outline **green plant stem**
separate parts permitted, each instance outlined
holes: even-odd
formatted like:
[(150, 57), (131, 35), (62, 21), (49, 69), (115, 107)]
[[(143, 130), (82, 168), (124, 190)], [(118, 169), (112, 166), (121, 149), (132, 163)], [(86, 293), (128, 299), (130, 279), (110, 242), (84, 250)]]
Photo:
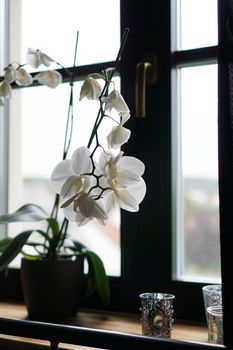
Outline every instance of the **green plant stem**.
[[(66, 159), (69, 149), (72, 137), (73, 129), (73, 121), (74, 117), (73, 110), (73, 90), (74, 74), (72, 73), (70, 81), (70, 96), (69, 103), (67, 120), (66, 127), (65, 137), (64, 141), (63, 154), (63, 160)], [(77, 54), (77, 50), (79, 33), (78, 31), (77, 33), (75, 45), (75, 48), (73, 66), (73, 71), (75, 68)]]
[(63, 151), (63, 160), (66, 159), (69, 149), (72, 137), (73, 127), (73, 76), (71, 77), (70, 86), (70, 97), (69, 102), (68, 115), (67, 119), (65, 135)]
[[(70, 76), (71, 76), (69, 86), (70, 84), (70, 92), (68, 112), (67, 117), (65, 134), (62, 159), (66, 159), (69, 150), (72, 137), (73, 129), (73, 121), (74, 117), (73, 108), (73, 86), (74, 76), (73, 72), (69, 72)], [(68, 220), (64, 217), (58, 237), (54, 240), (49, 249), (48, 254), (52, 258), (56, 258), (58, 245), (61, 247), (66, 237), (68, 226)], [(59, 194), (56, 194), (53, 207), (52, 209), (51, 216), (52, 217), (57, 219), (58, 215), (60, 196)], [(78, 42), (79, 32), (77, 32), (74, 55), (73, 68), (75, 68), (77, 53)], [(49, 226), (48, 229), (49, 231)]]

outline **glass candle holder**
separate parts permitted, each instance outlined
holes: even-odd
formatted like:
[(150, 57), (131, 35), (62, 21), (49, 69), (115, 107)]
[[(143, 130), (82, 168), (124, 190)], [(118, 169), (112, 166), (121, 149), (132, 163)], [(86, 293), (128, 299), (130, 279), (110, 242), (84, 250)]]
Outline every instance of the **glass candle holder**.
[(141, 304), (141, 314), (142, 330), (142, 334), (148, 336), (154, 336), (170, 338), (172, 329), (173, 319), (173, 301), (175, 296), (171, 294), (165, 293), (160, 293), (148, 292), (140, 294)]
[(208, 340), (210, 343), (217, 344), (223, 344), (223, 325), (222, 321), (223, 317), (222, 311), (222, 307), (223, 306), (220, 305), (216, 306), (211, 306), (207, 307), (207, 313), (208, 333)]
[(217, 284), (215, 285), (207, 285), (202, 288), (204, 302), (206, 318), (207, 320), (207, 308), (211, 306), (222, 305), (222, 288), (221, 284)]

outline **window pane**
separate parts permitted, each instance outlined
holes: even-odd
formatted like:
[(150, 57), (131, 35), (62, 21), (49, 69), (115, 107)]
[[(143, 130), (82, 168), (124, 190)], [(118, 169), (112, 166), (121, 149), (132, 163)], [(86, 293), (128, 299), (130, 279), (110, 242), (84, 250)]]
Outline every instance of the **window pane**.
[[(52, 171), (56, 164), (62, 160), (63, 145), (69, 100), (69, 84), (62, 84), (55, 90), (42, 86), (14, 90), (11, 102), (11, 136), (10, 155), (11, 159), (10, 178), (10, 211), (14, 210), (26, 203), (36, 203), (50, 212), (55, 198), (55, 194), (50, 187), (49, 180)], [(115, 275), (120, 275), (120, 212), (116, 210), (106, 226), (99, 225), (95, 220), (83, 227), (79, 227), (75, 224), (70, 223), (68, 232), (102, 257), (108, 274)], [(77, 147), (87, 145), (90, 135), (99, 107), (99, 102), (85, 99), (80, 102), (78, 101), (80, 92), (81, 83), (74, 83), (74, 118), (73, 135), (68, 159)], [(101, 144), (106, 148), (105, 139), (114, 124), (111, 118), (104, 118), (98, 133)], [(34, 227), (38, 229), (38, 223), (22, 225), (9, 224), (10, 235), (14, 235), (22, 230)], [(118, 90), (120, 86), (120, 79), (116, 77), (114, 81)], [(61, 220), (64, 218), (61, 211)]]
[[(58, 2), (57, 0), (11, 0), (11, 25), (14, 31), (14, 45), (21, 47), (17, 57), (11, 55), (11, 59), (21, 62), (25, 62), (25, 57), (28, 47), (41, 50), (65, 66), (73, 66), (73, 61), (74, 49), (77, 31), (79, 31), (79, 37), (77, 57), (77, 65), (81, 65), (114, 60), (119, 48), (120, 38), (120, 21), (119, 0), (100, 0), (96, 1), (88, 0), (62, 0)], [(13, 46), (12, 53), (16, 50)]]
[[(48, 0), (10, 0), (10, 61), (25, 63), (25, 58), (28, 47), (39, 49), (47, 54), (64, 66), (72, 66), (77, 32), (79, 31), (76, 65), (90, 64), (115, 60), (120, 44), (120, 0), (109, 1), (105, 0), (96, 1), (68, 0), (64, 1)], [(50, 212), (54, 199), (54, 195), (49, 185), (49, 177), (53, 168), (61, 159), (62, 155), (66, 118), (68, 110), (69, 92), (68, 85), (64, 84), (54, 91), (44, 87), (28, 88), (20, 90), (14, 90), (10, 105), (10, 163), (9, 212), (26, 203), (33, 202), (42, 206)], [(104, 262), (108, 274), (120, 275), (120, 214), (118, 210), (113, 215), (107, 226), (101, 227), (96, 223), (85, 225), (85, 229), (69, 224), (69, 232), (100, 255)], [(70, 149), (70, 156), (74, 149), (81, 145), (87, 145), (93, 123), (97, 112), (95, 103), (83, 101), (78, 103), (80, 84), (76, 83), (74, 88), (75, 98), (74, 112), (75, 116), (73, 137)], [(26, 228), (32, 228), (32, 224), (11, 224), (9, 234), (13, 235)], [(109, 121), (106, 117), (99, 133), (99, 139), (106, 135), (106, 129), (109, 133)], [(115, 82), (119, 88), (120, 80), (116, 77)], [(37, 223), (34, 227), (38, 227)]]
[(208, 46), (212, 46), (217, 45), (217, 0), (180, 0), (180, 49), (184, 50), (194, 48), (198, 48)]
[(183, 246), (184, 251), (178, 256), (180, 267), (180, 277), (185, 279), (192, 277), (199, 279), (220, 278), (220, 255), (219, 232), (219, 214), (218, 181), (217, 116), (217, 65), (210, 65), (208, 66), (202, 66), (182, 68), (180, 74), (181, 100), (181, 104), (180, 108), (181, 116), (180, 126), (181, 130), (181, 142), (180, 149), (181, 155), (180, 170), (181, 174), (180, 195), (181, 206), (178, 215), (180, 215), (180, 227), (178, 227), (179, 232), (182, 232), (178, 245)]

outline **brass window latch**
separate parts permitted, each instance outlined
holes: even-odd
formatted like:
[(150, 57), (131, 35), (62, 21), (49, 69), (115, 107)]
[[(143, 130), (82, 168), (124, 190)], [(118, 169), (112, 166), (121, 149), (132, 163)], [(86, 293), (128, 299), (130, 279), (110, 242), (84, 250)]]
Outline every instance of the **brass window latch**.
[(142, 62), (139, 62), (136, 67), (136, 89), (135, 93), (136, 99), (136, 116), (139, 118), (145, 118), (146, 116), (146, 89), (147, 85), (153, 85), (157, 82), (158, 76), (158, 67), (157, 56), (152, 54), (145, 56)]

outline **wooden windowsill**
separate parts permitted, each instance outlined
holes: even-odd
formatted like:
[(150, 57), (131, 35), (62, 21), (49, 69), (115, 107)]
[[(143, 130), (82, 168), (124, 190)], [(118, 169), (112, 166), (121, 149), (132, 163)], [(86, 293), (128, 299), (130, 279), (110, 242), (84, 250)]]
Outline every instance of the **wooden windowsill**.
[[(128, 314), (113, 312), (109, 312), (92, 310), (80, 309), (76, 317), (62, 322), (52, 322), (83, 327), (107, 330), (132, 334), (141, 334), (140, 314)], [(189, 323), (175, 320), (172, 333), (172, 339), (190, 341), (204, 343), (208, 342), (207, 336), (208, 336), (207, 326), (204, 324)], [(0, 349), (2, 349), (4, 344), (4, 349), (25, 349), (23, 350), (32, 349), (48, 349), (48, 342), (28, 339), (11, 336), (1, 335), (0, 333)], [(0, 302), (0, 317), (8, 318), (27, 319), (27, 312), (25, 307), (23, 304), (8, 302)], [(59, 349), (90, 349), (87, 347), (61, 344)]]

